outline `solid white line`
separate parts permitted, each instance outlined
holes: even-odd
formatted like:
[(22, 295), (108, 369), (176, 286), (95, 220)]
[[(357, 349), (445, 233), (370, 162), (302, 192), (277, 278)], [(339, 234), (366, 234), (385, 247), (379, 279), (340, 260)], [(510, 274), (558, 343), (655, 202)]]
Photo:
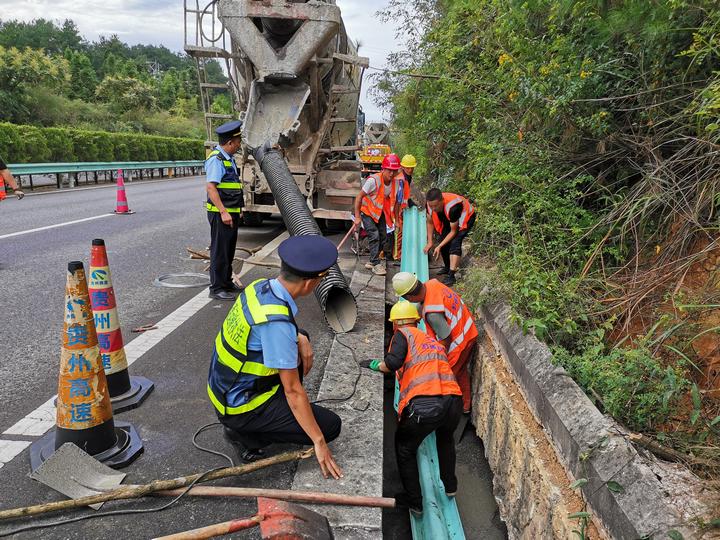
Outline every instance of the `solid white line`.
[(109, 213), (104, 214), (80, 219), (62, 223), (58, 224), (45, 226), (37, 228), (6, 234), (0, 236), (0, 240), (8, 238), (41, 231), (75, 224), (98, 219), (103, 218), (114, 215), (115, 214)]
[[(125, 346), (128, 365), (132, 364), (154, 347), (186, 321), (212, 301), (208, 296), (208, 289), (206, 288), (160, 321), (156, 323), (157, 329), (142, 334), (134, 339)], [(41, 436), (55, 425), (55, 395), (35, 410), (3, 432), (3, 435)], [(267, 257), (289, 236), (289, 232), (283, 232), (272, 240), (253, 256), (252, 259), (259, 261)], [(238, 275), (241, 277), (255, 267), (251, 265), (244, 265)], [(0, 446), (0, 462), (2, 458), (2, 446)], [(0, 445), (7, 441), (0, 440)]]
[(25, 448), (32, 443), (29, 441), (20, 441), (0, 440), (0, 468), (2, 468), (5, 464), (9, 462), (22, 452)]

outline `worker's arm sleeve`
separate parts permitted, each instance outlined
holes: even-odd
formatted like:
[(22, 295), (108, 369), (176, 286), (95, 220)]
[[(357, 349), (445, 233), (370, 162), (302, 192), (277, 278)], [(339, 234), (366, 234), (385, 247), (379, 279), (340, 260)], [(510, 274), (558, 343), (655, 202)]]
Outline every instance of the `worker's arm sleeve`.
[(450, 334), (450, 328), (443, 313), (437, 312), (432, 312), (425, 315), (425, 317), (427, 322), (432, 328), (438, 341), (441, 341), (447, 338)]
[(220, 183), (225, 173), (224, 167), (218, 158), (214, 156), (205, 161), (205, 168), (206, 172), (207, 182), (216, 183)]
[(463, 206), (461, 202), (451, 207), (450, 211), (448, 216), (449, 222), (453, 223), (458, 221), (461, 218)]
[(273, 321), (264, 324), (258, 325), (253, 328), (260, 340), (263, 354), (263, 362), (266, 367), (277, 369), (295, 369), (298, 365), (298, 356), (297, 333), (296, 327), (289, 322), (283, 321)]
[(391, 371), (395, 371), (401, 368), (405, 360), (407, 353), (407, 341), (404, 335), (400, 332), (396, 332), (392, 340), (389, 352), (385, 355), (384, 361), (387, 368)]
[(372, 178), (368, 178), (363, 185), (362, 190), (365, 194), (370, 195), (374, 194), (375, 188), (375, 182)]

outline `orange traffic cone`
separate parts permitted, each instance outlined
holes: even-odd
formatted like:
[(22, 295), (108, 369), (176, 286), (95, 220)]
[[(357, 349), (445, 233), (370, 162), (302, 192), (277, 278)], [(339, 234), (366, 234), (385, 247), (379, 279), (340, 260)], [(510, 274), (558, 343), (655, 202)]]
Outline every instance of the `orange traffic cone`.
[(153, 389), (155, 385), (145, 377), (129, 376), (127, 362), (121, 330), (117, 313), (116, 302), (104, 240), (95, 238), (92, 242), (90, 262), (90, 276), (88, 285), (102, 365), (106, 375), (113, 412), (116, 413), (138, 407)]
[(114, 422), (105, 373), (102, 367), (84, 269), (82, 261), (69, 262), (65, 300), (65, 310), (57, 401), (56, 428), (31, 445), (30, 458), (33, 471), (65, 443), (71, 442), (106, 465), (117, 468), (128, 465), (143, 452), (143, 444), (135, 428), (129, 423)]
[(119, 214), (130, 214), (135, 213), (129, 209), (129, 208), (125, 190), (124, 180), (122, 170), (118, 170), (117, 177), (116, 205), (114, 213)]

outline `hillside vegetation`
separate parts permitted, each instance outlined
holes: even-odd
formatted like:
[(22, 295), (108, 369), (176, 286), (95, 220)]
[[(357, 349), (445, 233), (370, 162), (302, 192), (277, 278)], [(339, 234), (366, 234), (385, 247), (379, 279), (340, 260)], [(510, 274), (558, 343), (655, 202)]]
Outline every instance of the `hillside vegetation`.
[[(113, 35), (91, 43), (81, 37), (75, 24), (68, 20), (59, 25), (42, 18), (31, 22), (0, 21), (0, 121), (46, 127), (70, 127), (96, 131), (127, 132), (205, 139), (204, 124), (199, 100), (197, 77), (192, 59), (161, 46), (141, 45), (127, 45)], [(209, 82), (226, 82), (218, 62), (207, 63)], [(214, 112), (230, 112), (232, 106), (226, 96), (219, 92), (212, 105)]]
[(430, 184), (471, 197), (479, 210), (473, 238), (475, 257), (462, 286), (467, 297), (477, 303), (485, 286), (509, 299), (522, 326), (550, 344), (556, 357), (601, 408), (632, 429), (643, 431), (687, 453), (717, 459), (720, 424), (720, 295), (719, 291), (720, 117), (720, 14), (715, 1), (567, 0), (392, 0), (384, 17), (396, 22), (409, 52), (392, 56), (393, 71), (377, 77), (377, 100), (390, 109), (400, 148), (421, 158), (418, 176)]

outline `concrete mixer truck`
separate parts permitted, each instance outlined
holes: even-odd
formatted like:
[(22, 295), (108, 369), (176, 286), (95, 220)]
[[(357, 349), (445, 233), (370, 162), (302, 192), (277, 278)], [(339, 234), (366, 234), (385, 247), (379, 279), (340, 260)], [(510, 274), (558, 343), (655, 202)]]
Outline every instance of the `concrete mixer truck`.
[[(353, 199), (360, 186), (362, 164), (356, 159), (356, 151), (360, 149), (358, 133), (358, 107), (363, 73), (369, 59), (358, 56), (356, 47), (346, 32), (339, 8), (333, 0), (216, 0), (185, 0), (185, 50), (196, 62), (205, 117), (208, 148), (214, 145), (214, 126), (233, 118), (243, 119), (245, 145), (241, 164), (246, 201), (244, 219), (247, 224), (258, 224), (265, 214), (279, 212), (275, 195), (251, 151), (268, 141), (281, 145), (294, 180), (315, 218), (350, 219)], [(221, 61), (229, 79), (227, 85), (208, 82), (205, 67), (209, 59)], [(236, 114), (219, 114), (211, 111), (213, 97), (219, 92), (229, 92)]]
[[(207, 133), (207, 148), (214, 146), (214, 125), (235, 118), (242, 120), (243, 149), (240, 165), (245, 194), (244, 220), (248, 224), (260, 223), (264, 214), (279, 212), (292, 235), (321, 234), (317, 219), (352, 220), (352, 202), (360, 188), (362, 164), (355, 158), (358, 147), (358, 106), (362, 77), (369, 59), (358, 56), (357, 48), (347, 35), (339, 8), (333, 0), (185, 0), (185, 51), (196, 60)], [(329, 325), (337, 332), (350, 331), (357, 317), (356, 301), (336, 264), (315, 291)], [(237, 114), (222, 114), (211, 111), (213, 96), (218, 91), (229, 91)], [(206, 66), (210, 60), (223, 62), (228, 78), (227, 86), (208, 81)]]

